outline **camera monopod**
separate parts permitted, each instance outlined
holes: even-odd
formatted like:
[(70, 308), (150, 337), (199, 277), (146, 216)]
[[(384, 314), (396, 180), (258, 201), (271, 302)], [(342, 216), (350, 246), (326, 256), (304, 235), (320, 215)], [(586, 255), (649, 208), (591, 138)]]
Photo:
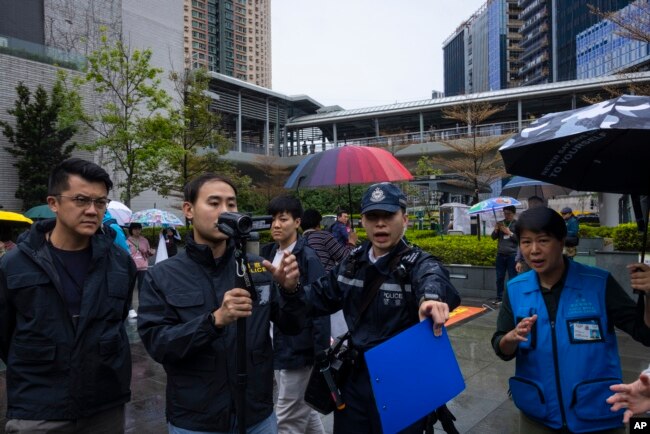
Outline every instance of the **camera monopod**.
[[(217, 223), (218, 230), (227, 235), (234, 241), (235, 247), (234, 253), (236, 264), (236, 285), (243, 283), (243, 287), (250, 293), (252, 299), (255, 300), (257, 294), (251, 278), (246, 252), (246, 241), (249, 237), (251, 226), (250, 217), (241, 215), (237, 213), (222, 213)], [(246, 336), (246, 318), (237, 318), (236, 383), (237, 388), (236, 399), (237, 425), (239, 434), (246, 434), (246, 392), (248, 376), (247, 371)]]

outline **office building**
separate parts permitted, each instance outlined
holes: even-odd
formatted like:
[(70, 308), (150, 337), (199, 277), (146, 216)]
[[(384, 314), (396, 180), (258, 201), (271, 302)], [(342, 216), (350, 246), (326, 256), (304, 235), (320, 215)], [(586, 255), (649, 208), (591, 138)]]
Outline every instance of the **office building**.
[(519, 7), (516, 0), (489, 0), (466, 21), (460, 25), (452, 35), (443, 42), (444, 64), (445, 96), (474, 93), (507, 88), (517, 83), (520, 64), (520, 34)]
[(576, 78), (576, 37), (579, 33), (602, 20), (598, 15), (591, 13), (587, 5), (591, 5), (603, 12), (618, 11), (629, 4), (631, 0), (580, 0), (564, 1), (554, 0), (555, 10), (553, 15), (556, 19), (555, 32), (556, 37), (553, 48), (553, 60), (554, 81), (561, 81), (572, 80)]
[[(618, 34), (616, 25), (608, 20), (602, 20), (577, 35), (576, 40), (576, 53), (577, 79), (590, 78), (617, 73), (628, 69), (641, 67), (650, 62), (650, 48), (647, 42), (625, 38)], [(648, 13), (650, 6), (647, 0), (639, 0), (621, 9), (618, 13), (623, 20), (639, 24), (641, 28), (647, 27), (646, 34), (650, 35), (650, 26)]]

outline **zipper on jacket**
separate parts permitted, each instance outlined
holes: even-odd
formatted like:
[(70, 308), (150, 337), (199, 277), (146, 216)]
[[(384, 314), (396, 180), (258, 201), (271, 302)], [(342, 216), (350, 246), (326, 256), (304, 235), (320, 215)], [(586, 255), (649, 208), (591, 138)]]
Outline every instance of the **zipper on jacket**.
[(563, 401), (561, 386), (558, 357), (557, 354), (557, 342), (555, 330), (555, 321), (553, 320), (549, 323), (551, 324), (552, 334), (553, 354), (555, 375), (557, 392), (560, 408), (562, 420), (562, 427), (563, 431), (567, 429), (567, 424), (564, 404)]

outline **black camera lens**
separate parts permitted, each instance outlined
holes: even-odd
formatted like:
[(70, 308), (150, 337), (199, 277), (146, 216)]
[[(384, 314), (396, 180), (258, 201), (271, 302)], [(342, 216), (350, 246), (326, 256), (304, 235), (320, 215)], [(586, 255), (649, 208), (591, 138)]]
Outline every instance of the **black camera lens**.
[(233, 212), (225, 212), (221, 213), (216, 224), (217, 228), (223, 233), (229, 237), (243, 238), (249, 235), (253, 224), (250, 216)]
[(237, 229), (240, 234), (249, 234), (252, 228), (252, 220), (249, 216), (243, 215), (242, 215), (237, 222)]

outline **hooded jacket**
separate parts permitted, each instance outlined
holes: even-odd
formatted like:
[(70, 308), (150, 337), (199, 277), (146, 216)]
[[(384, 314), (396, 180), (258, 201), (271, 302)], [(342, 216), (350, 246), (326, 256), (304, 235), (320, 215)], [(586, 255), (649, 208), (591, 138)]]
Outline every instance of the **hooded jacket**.
[(87, 417), (130, 401), (131, 360), (129, 343), (124, 324), (135, 276), (135, 267), (128, 254), (114, 244), (114, 232), (105, 226), (91, 238), (92, 256), (83, 287), (80, 315), (75, 325), (66, 305), (60, 280), (44, 235), (55, 227), (55, 220), (47, 220), (35, 224), (15, 249), (6, 254), (0, 263), (0, 358), (7, 364), (7, 418), (39, 420), (69, 420)]

